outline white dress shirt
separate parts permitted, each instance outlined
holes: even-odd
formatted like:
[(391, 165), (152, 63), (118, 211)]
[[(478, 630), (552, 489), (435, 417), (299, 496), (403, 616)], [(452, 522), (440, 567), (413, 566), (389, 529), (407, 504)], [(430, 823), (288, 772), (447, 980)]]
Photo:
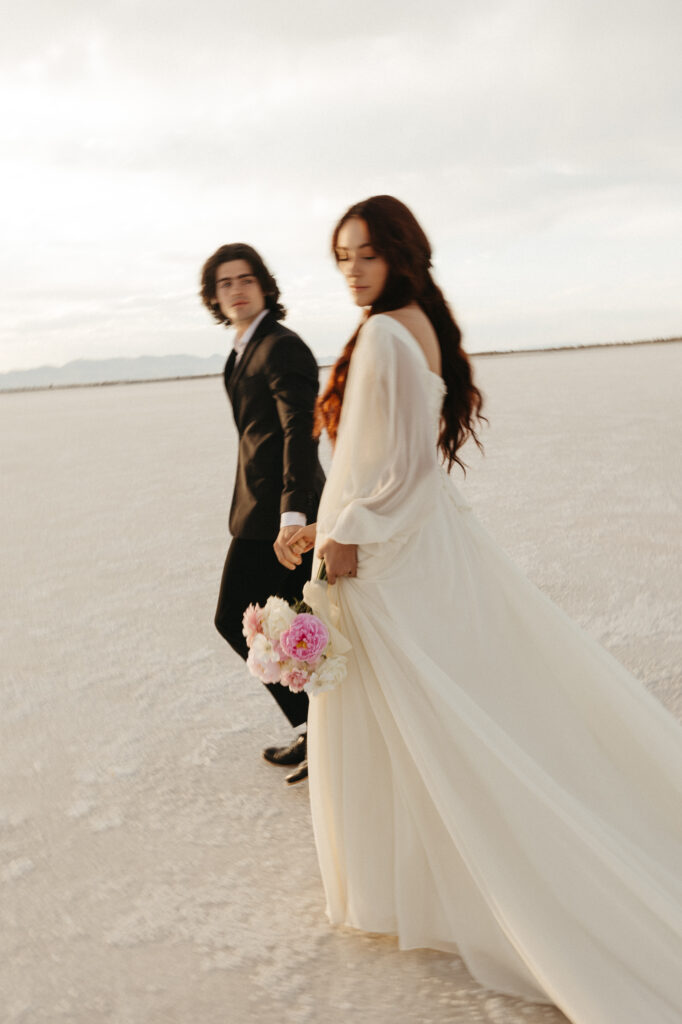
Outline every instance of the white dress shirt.
[[(233, 346), (236, 353), (235, 366), (237, 365), (248, 343), (251, 339), (260, 323), (269, 311), (266, 307), (251, 323), (245, 331), (240, 336), (235, 338), (233, 342)], [(289, 526), (303, 526), (307, 525), (307, 519), (306, 515), (300, 512), (292, 511), (281, 513), (280, 525), (280, 529)]]
[(256, 317), (242, 334), (234, 339), (233, 344), (236, 353), (235, 366), (237, 365), (248, 343), (253, 336), (259, 324), (268, 313), (268, 309), (264, 308), (262, 312)]

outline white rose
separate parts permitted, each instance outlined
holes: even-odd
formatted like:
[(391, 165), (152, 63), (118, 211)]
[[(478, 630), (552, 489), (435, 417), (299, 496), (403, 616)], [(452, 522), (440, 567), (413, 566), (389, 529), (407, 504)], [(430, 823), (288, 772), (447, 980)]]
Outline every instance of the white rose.
[(277, 660), (272, 643), (265, 635), (258, 633), (254, 638), (251, 650), (253, 653), (253, 658), (257, 661), (263, 663), (273, 660)]
[(272, 597), (268, 598), (263, 611), (263, 627), (265, 634), (273, 640), (277, 640), (284, 631), (289, 628), (296, 616), (296, 614), (286, 601), (278, 597)]
[(254, 656), (258, 662), (269, 662), (272, 658), (272, 645), (268, 639), (261, 633), (256, 633), (251, 646)]
[(326, 658), (317, 671), (313, 672), (310, 678), (310, 692), (315, 694), (331, 690), (347, 675), (346, 658), (343, 656), (335, 656), (337, 657)]

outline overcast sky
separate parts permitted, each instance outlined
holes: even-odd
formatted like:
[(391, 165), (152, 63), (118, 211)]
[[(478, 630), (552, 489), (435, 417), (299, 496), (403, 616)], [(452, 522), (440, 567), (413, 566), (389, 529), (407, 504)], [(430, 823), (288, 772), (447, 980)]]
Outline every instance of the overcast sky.
[(227, 348), (230, 334), (215, 324), (196, 299), (201, 262), (222, 242), (244, 240), (260, 249), (278, 278), (289, 313), (287, 321), (323, 356), (339, 351), (357, 317), (328, 252), (332, 225), (350, 204), (373, 193), (393, 193), (410, 205), (432, 240), (437, 275), (460, 321), (470, 351), (682, 335), (682, 4), (677, 0), (440, 0), (404, 3), (393, 0), (195, 0), (191, 3), (151, 0), (22, 0), (5, 9), (0, 40), (1, 221), (0, 371), (85, 357), (177, 353), (210, 354)]

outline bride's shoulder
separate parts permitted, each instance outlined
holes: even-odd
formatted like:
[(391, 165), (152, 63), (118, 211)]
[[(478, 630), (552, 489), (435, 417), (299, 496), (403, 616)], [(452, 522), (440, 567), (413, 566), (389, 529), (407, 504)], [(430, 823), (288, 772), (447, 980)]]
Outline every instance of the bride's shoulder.
[(426, 314), (420, 306), (416, 303), (412, 303), (399, 309), (394, 310), (382, 315), (390, 321), (396, 322), (400, 324), (410, 332), (416, 335), (426, 335), (435, 333), (431, 322)]
[(373, 339), (369, 344), (395, 346), (396, 339), (400, 340), (404, 346), (415, 354), (419, 354), (420, 362), (423, 358), (432, 372), (439, 374), (441, 359), (440, 347), (436, 333), (430, 320), (421, 308), (415, 305), (386, 313), (372, 315), (363, 326), (361, 333)]
[(377, 313), (370, 315), (361, 327), (360, 336), (365, 338), (382, 339), (389, 339), (393, 338), (404, 339), (407, 333), (415, 340), (414, 333), (408, 318), (399, 315), (404, 311), (400, 310), (389, 313)]
[(385, 365), (391, 364), (397, 348), (406, 347), (405, 330), (393, 319), (387, 315), (378, 313), (370, 316), (363, 324), (358, 335), (357, 352), (362, 361), (380, 362)]
[(360, 329), (358, 337), (358, 342), (366, 349), (385, 346), (391, 343), (391, 336), (398, 336), (398, 331), (393, 331), (390, 319), (384, 314), (373, 314), (365, 320)]

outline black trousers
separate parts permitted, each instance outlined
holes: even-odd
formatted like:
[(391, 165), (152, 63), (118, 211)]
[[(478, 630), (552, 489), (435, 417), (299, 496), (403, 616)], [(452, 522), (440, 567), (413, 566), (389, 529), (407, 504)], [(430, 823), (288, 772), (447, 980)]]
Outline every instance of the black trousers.
[[(226, 557), (215, 618), (216, 629), (236, 652), (246, 661), (248, 649), (242, 630), (242, 617), (248, 604), (255, 603), (263, 605), (269, 596), (276, 595), (288, 601), (294, 601), (301, 597), (303, 585), (310, 578), (313, 555), (311, 551), (302, 556), (302, 563), (294, 570), (289, 570), (277, 560), (271, 541), (233, 538)], [(293, 727), (306, 722), (308, 709), (308, 696), (303, 692), (295, 693), (278, 683), (265, 684)]]

